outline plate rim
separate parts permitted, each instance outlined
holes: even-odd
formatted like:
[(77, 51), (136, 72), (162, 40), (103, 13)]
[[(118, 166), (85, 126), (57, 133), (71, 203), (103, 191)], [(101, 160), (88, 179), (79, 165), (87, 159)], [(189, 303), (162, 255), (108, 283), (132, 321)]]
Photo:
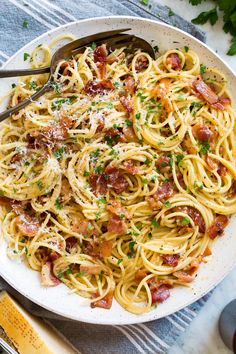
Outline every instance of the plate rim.
[[(143, 323), (163, 318), (175, 313), (181, 310), (199, 300), (217, 286), (236, 266), (236, 259), (221, 275), (217, 280), (217, 282), (212, 283), (205, 289), (201, 291), (196, 295), (191, 296), (190, 299), (180, 306), (176, 306), (175, 310), (166, 311), (164, 315), (159, 315), (154, 311), (149, 311), (149, 318), (143, 319), (143, 315), (137, 315), (135, 319), (129, 319), (128, 316), (125, 320), (117, 319), (117, 321), (110, 322), (106, 321), (101, 321), (99, 315), (96, 319), (96, 321), (87, 319), (83, 316), (81, 317), (77, 315), (63, 313), (58, 309), (53, 309), (48, 305), (32, 297), (32, 295), (24, 293), (23, 289), (19, 289), (17, 285), (14, 285), (11, 279), (4, 275), (0, 266), (0, 275), (11, 287), (34, 303), (55, 314), (59, 315), (65, 318), (86, 323), (102, 325), (123, 325)], [(205, 43), (196, 38), (192, 35), (178, 28), (162, 22), (158, 20), (153, 20), (135, 16), (114, 15), (112, 16), (107, 16), (93, 17), (75, 21), (69, 22), (63, 25), (54, 28), (41, 34), (20, 48), (1, 66), (1, 70), (5, 68), (14, 59), (26, 48), (38, 41), (46, 36), (50, 35), (57, 31), (67, 27), (73, 26), (77, 24), (81, 25), (85, 22), (104, 21), (115, 19), (124, 19), (150, 23), (160, 25), (168, 30), (177, 32), (190, 39), (202, 46), (222, 63), (235, 78), (236, 76), (234, 70), (223, 58)], [(129, 314), (128, 310), (126, 314)]]

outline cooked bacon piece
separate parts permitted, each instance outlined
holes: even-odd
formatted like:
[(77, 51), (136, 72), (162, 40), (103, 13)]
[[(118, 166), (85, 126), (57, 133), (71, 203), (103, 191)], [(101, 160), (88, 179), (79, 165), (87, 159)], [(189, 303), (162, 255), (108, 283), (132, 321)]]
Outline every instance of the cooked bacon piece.
[(169, 284), (164, 284), (160, 281), (156, 281), (154, 280), (150, 282), (149, 286), (152, 298), (152, 304), (165, 302), (164, 301), (170, 296), (170, 292), (169, 289), (173, 287)]
[(104, 267), (102, 265), (96, 264), (81, 264), (80, 267), (80, 272), (83, 272), (89, 275), (96, 275), (100, 274), (100, 273), (103, 269)]
[(236, 192), (236, 180), (234, 180), (228, 192), (228, 197), (230, 197), (230, 198), (235, 196)]
[(98, 258), (108, 257), (111, 256), (112, 252), (112, 242), (111, 240), (107, 240), (93, 239), (95, 240), (88, 241), (84, 243), (83, 248), (83, 252), (86, 254), (90, 255), (91, 257)]
[(108, 205), (106, 206), (106, 210), (119, 217), (124, 217), (128, 219), (130, 218), (130, 216), (125, 208), (121, 206), (121, 204), (120, 200), (110, 200)]
[(18, 162), (22, 159), (22, 155), (18, 153), (14, 155), (13, 155), (10, 161), (11, 165), (12, 164), (16, 162)]
[(25, 235), (29, 237), (34, 237), (37, 233), (39, 231), (40, 225), (39, 221), (36, 217), (28, 215), (29, 214), (21, 214), (21, 215), (17, 217), (16, 222), (17, 226), (24, 236)]
[(73, 220), (72, 230), (81, 234), (85, 236), (97, 235), (97, 231), (92, 224), (88, 220), (82, 219), (75, 219), (77, 220)]
[(224, 103), (227, 103), (221, 100), (224, 98), (219, 98), (215, 92), (204, 82), (200, 76), (195, 80), (194, 80), (192, 84), (195, 91), (200, 94), (200, 95), (207, 103), (215, 108), (220, 110), (224, 110), (225, 108)]
[(209, 247), (206, 247), (206, 248), (202, 256), (205, 257), (212, 255), (212, 253)]
[(112, 252), (112, 241), (110, 240), (103, 240), (101, 243), (101, 256), (103, 257), (107, 257), (111, 256)]
[(219, 97), (219, 102), (226, 105), (231, 104), (231, 99), (228, 97)]
[(102, 117), (102, 118), (98, 120), (98, 125), (96, 129), (96, 133), (102, 132), (105, 126), (104, 121), (104, 117)]
[[(107, 295), (103, 298), (94, 302), (91, 303), (91, 308), (100, 307), (98, 308), (110, 309), (112, 305), (113, 296), (114, 292), (114, 290), (110, 290)], [(99, 294), (95, 294), (95, 297), (99, 296), (97, 295)]]
[(188, 215), (192, 218), (193, 221), (196, 226), (199, 226), (199, 231), (203, 233), (205, 232), (205, 223), (203, 218), (201, 214), (198, 210), (193, 207), (189, 206), (179, 206), (181, 207), (176, 207), (176, 211), (179, 211), (184, 213)]
[(184, 150), (185, 150), (190, 154), (195, 154), (197, 153), (197, 149), (196, 148), (193, 144), (189, 136), (185, 136), (184, 141), (183, 139), (182, 146)]
[[(69, 253), (71, 253), (72, 248), (77, 244), (78, 244), (78, 240), (77, 238), (72, 236), (72, 237), (67, 238), (66, 241), (66, 251)], [(73, 227), (72, 230), (74, 231), (76, 230), (73, 230)]]
[(120, 99), (120, 101), (125, 109), (126, 109), (127, 112), (130, 113), (133, 111), (133, 108), (130, 100), (124, 96), (121, 96)]
[(71, 198), (73, 194), (71, 187), (67, 179), (65, 177), (62, 181), (61, 191), (60, 193), (60, 197), (62, 201), (62, 202), (69, 201)]
[(100, 74), (100, 77), (102, 80), (105, 79), (106, 75), (106, 63), (104, 62), (97, 62), (97, 66)]
[(106, 44), (102, 44), (101, 46), (97, 46), (94, 50), (93, 54), (94, 58), (94, 61), (97, 63), (98, 62), (102, 63), (107, 62), (108, 50), (107, 52)]
[(129, 75), (124, 79), (125, 89), (127, 94), (131, 94), (131, 95), (135, 93), (137, 89), (137, 84), (134, 78), (132, 77), (134, 76)]
[(186, 189), (186, 186), (184, 182), (183, 176), (180, 172), (178, 175), (177, 173), (177, 179), (180, 185), (183, 189)]
[(123, 140), (125, 140), (127, 142), (136, 142), (137, 140), (137, 138), (134, 131), (133, 127), (123, 127)]
[(147, 57), (143, 55), (141, 55), (141, 57), (140, 55), (136, 61), (135, 66), (135, 70), (139, 72), (140, 71), (145, 70), (148, 66), (149, 62)]
[(215, 162), (214, 161), (212, 158), (211, 159), (207, 153), (205, 159), (207, 164), (210, 168), (211, 170), (215, 170), (218, 166), (219, 165)]
[(168, 93), (171, 81), (171, 80), (167, 78), (164, 78), (160, 80), (155, 87), (151, 92), (151, 94), (153, 97), (162, 98), (166, 97), (166, 96)]
[(170, 64), (172, 69), (174, 70), (178, 70), (178, 71), (182, 69), (181, 60), (178, 54), (176, 53), (171, 53), (167, 58), (167, 64)]
[(61, 255), (55, 251), (51, 251), (51, 253), (49, 255), (49, 260), (52, 262), (56, 260), (61, 257)]
[(114, 89), (114, 86), (111, 80), (107, 79), (101, 81), (97, 81), (89, 80), (84, 87), (84, 89), (85, 93), (89, 95), (94, 96), (98, 94), (100, 95), (104, 95), (106, 92)]
[(171, 197), (174, 193), (174, 184), (171, 182), (162, 182), (157, 189), (156, 193), (154, 194), (157, 196), (158, 200), (162, 201), (167, 199)]
[(161, 99), (161, 103), (164, 111), (165, 114), (166, 112), (169, 113), (173, 111), (173, 107), (171, 101), (168, 97), (165, 97)]
[(60, 285), (60, 280), (53, 275), (52, 272), (52, 263), (48, 261), (42, 266), (41, 273), (41, 284), (44, 286), (57, 286), (59, 283)]
[(10, 205), (11, 199), (10, 198), (4, 197), (0, 197), (0, 205), (3, 206), (10, 206), (11, 204)]
[(202, 142), (207, 141), (211, 141), (213, 137), (213, 133), (209, 127), (207, 126), (205, 126), (199, 125), (198, 124), (192, 127), (193, 136), (198, 139), (198, 140)]
[(57, 143), (66, 139), (69, 135), (68, 131), (73, 125), (73, 121), (71, 118), (63, 116), (60, 120), (58, 124), (53, 126), (43, 128), (39, 131), (35, 131), (31, 133), (30, 134), (28, 138), (29, 143), (28, 144), (28, 148), (32, 148), (35, 149), (37, 148), (46, 146), (47, 147), (52, 147)]
[(128, 187), (128, 183), (121, 171), (118, 168), (111, 166), (108, 165), (105, 170), (106, 175), (108, 175), (108, 184), (111, 185), (111, 186), (117, 194), (119, 194), (126, 190)]
[(157, 191), (151, 196), (146, 198), (149, 204), (151, 209), (156, 210), (161, 209), (164, 201), (172, 196), (175, 192), (174, 188), (174, 184), (171, 182), (162, 182), (157, 189)]
[(225, 177), (227, 172), (227, 168), (222, 164), (220, 162), (220, 165), (218, 167), (217, 172), (220, 176), (221, 177)]
[(195, 278), (195, 275), (191, 274), (187, 273), (189, 272), (181, 271), (177, 271), (172, 274), (177, 277), (181, 282), (188, 283), (192, 282)]
[(100, 194), (104, 194), (106, 193), (108, 188), (107, 183), (106, 175), (105, 174), (101, 174), (95, 173), (90, 176), (89, 181), (90, 184), (94, 194), (96, 195)]
[(147, 275), (146, 271), (139, 269), (141, 270), (137, 270), (135, 274), (135, 278), (134, 279), (136, 283), (137, 281), (138, 285)]
[(178, 264), (180, 256), (177, 254), (162, 254), (161, 257), (163, 259), (163, 263), (168, 265), (172, 267), (176, 267)]
[(120, 130), (116, 128), (108, 128), (110, 129), (106, 129), (105, 134), (105, 139), (108, 143), (108, 144), (113, 146), (124, 139), (122, 139), (123, 137), (122, 132), (120, 132)]
[(227, 216), (218, 214), (215, 218), (211, 226), (208, 228), (207, 233), (210, 238), (213, 239), (219, 235), (220, 235), (223, 233), (224, 229), (227, 225), (229, 221), (228, 217)]
[(163, 155), (159, 156), (159, 157), (156, 162), (156, 167), (159, 169), (161, 173), (165, 173), (170, 171), (170, 158), (164, 155)]
[(119, 235), (125, 234), (127, 230), (127, 226), (124, 220), (121, 220), (119, 216), (113, 215), (109, 220), (107, 226), (108, 233), (109, 232), (115, 233)]
[(138, 173), (138, 169), (134, 160), (130, 159), (127, 160), (126, 159), (123, 163), (123, 167), (124, 165), (125, 170), (133, 175), (137, 173)]

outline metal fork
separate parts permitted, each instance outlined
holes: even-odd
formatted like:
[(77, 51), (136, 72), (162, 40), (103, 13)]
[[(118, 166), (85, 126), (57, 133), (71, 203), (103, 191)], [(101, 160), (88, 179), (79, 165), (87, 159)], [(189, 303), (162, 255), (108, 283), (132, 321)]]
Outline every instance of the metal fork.
[(52, 82), (54, 81), (54, 73), (57, 66), (60, 61), (66, 58), (69, 58), (77, 54), (87, 46), (93, 42), (97, 44), (106, 43), (108, 48), (112, 50), (116, 48), (126, 47), (126, 52), (129, 53), (135, 52), (137, 49), (141, 49), (149, 54), (153, 58), (155, 58), (155, 54), (151, 45), (143, 39), (132, 35), (121, 33), (130, 30), (129, 28), (126, 29), (120, 29), (107, 32), (103, 32), (85, 37), (71, 42), (58, 49), (53, 55), (50, 66), (34, 69), (12, 70), (0, 70), (0, 78), (6, 77), (23, 76), (46, 73), (50, 73), (48, 80), (42, 88), (36, 92), (34, 94), (15, 106), (0, 113), (0, 122), (8, 118), (13, 114), (18, 112), (47, 92), (53, 88)]

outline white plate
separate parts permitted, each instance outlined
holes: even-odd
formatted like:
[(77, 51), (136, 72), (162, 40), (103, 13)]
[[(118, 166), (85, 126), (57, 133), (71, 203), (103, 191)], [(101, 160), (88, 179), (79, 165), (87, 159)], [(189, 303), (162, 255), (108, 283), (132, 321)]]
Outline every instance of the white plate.
[[(219, 283), (232, 269), (236, 264), (236, 241), (235, 237), (236, 217), (232, 219), (224, 234), (216, 243), (213, 250), (213, 258), (201, 266), (199, 273), (191, 288), (178, 287), (172, 290), (170, 298), (151, 312), (143, 315), (134, 315), (124, 310), (114, 301), (111, 310), (91, 309), (86, 299), (82, 298), (75, 294), (70, 294), (68, 288), (62, 284), (54, 288), (43, 288), (40, 284), (39, 273), (28, 268), (22, 263), (9, 260), (6, 254), (6, 244), (1, 241), (0, 252), (0, 274), (6, 281), (18, 291), (34, 302), (56, 313), (75, 320), (97, 324), (127, 324), (143, 322), (157, 319), (168, 315), (194, 302)], [(72, 33), (79, 37), (103, 31), (120, 28), (131, 28), (133, 33), (142, 37), (159, 47), (161, 51), (176, 47), (189, 46), (198, 53), (202, 62), (207, 65), (216, 67), (224, 72), (229, 82), (230, 89), (235, 93), (236, 77), (229, 67), (211, 50), (205, 45), (191, 36), (177, 29), (162, 23), (140, 18), (120, 17), (114, 17), (98, 18), (80, 21), (62, 26), (42, 35), (21, 49), (5, 64), (3, 68), (23, 68), (27, 66), (23, 59), (23, 52), (30, 52), (38, 45), (42, 43), (49, 43), (56, 37), (64, 33)], [(0, 96), (4, 94), (14, 79), (1, 79)]]

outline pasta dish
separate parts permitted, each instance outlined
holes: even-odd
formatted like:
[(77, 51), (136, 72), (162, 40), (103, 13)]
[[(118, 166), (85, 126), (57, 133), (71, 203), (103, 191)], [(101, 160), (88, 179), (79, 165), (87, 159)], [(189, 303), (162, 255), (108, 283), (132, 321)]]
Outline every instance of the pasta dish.
[[(0, 178), (1, 232), (8, 244), (7, 253), (12, 259), (21, 258), (34, 270), (40, 272), (42, 286), (55, 286), (63, 283), (79, 295), (89, 299), (91, 307), (111, 308), (113, 297), (126, 310), (136, 314), (148, 312), (156, 305), (168, 299), (174, 286), (191, 285), (202, 263), (208, 261), (214, 240), (222, 234), (229, 221), (229, 217), (236, 212), (236, 144), (235, 113), (225, 77), (218, 69), (205, 66), (196, 53), (187, 47), (169, 50), (160, 54), (157, 47), (155, 61), (146, 53), (139, 51), (131, 55), (126, 53), (125, 48), (110, 51), (105, 44), (99, 45), (93, 44), (74, 57), (63, 60), (57, 66), (51, 90), (3, 123), (0, 128)], [(12, 86), (9, 105), (13, 106), (30, 96), (47, 81), (47, 74), (26, 77)], [(51, 59), (51, 46), (39, 45), (25, 60), (31, 60), (33, 68), (48, 65)]]

